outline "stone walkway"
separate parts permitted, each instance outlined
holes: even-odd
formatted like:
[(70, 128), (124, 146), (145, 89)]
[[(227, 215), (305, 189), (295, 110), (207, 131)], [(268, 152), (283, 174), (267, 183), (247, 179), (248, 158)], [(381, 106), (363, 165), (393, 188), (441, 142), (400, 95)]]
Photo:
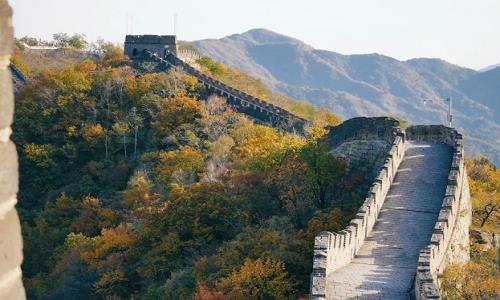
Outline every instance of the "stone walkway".
[(404, 159), (400, 165), (397, 174), (386, 199), (372, 233), (368, 236), (358, 254), (350, 264), (328, 275), (326, 283), (326, 291), (327, 299), (408, 299), (408, 292), (412, 285), (415, 273), (419, 250), (429, 243), (431, 234), (440, 209), (445, 191), (451, 159), (451, 148), (445, 145), (422, 142), (408, 141)]

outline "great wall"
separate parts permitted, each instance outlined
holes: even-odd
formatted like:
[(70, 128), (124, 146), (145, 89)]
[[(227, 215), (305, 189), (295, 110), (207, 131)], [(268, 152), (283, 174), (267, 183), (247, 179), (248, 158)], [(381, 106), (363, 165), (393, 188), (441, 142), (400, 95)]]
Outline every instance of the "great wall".
[[(323, 232), (316, 237), (314, 247), (313, 270), (311, 277), (311, 299), (440, 299), (438, 277), (449, 263), (465, 263), (469, 258), (469, 241), (468, 230), (471, 220), (471, 206), (465, 166), (462, 136), (453, 129), (442, 126), (412, 126), (403, 131), (396, 120), (389, 118), (354, 118), (332, 128), (322, 142), (329, 144), (332, 155), (343, 156), (349, 161), (349, 167), (371, 165), (374, 180), (361, 207), (345, 229), (337, 233)], [(15, 209), (18, 180), (16, 149), (10, 139), (13, 110), (13, 81), (17, 87), (27, 82), (18, 70), (9, 66), (9, 57), (13, 47), (12, 12), (5, 0), (0, 0), (0, 39), (8, 42), (0, 44), (0, 278), (0, 299), (26, 299), (21, 279), (22, 243), (19, 220)], [(224, 97), (235, 110), (245, 114), (258, 122), (301, 135), (309, 122), (278, 107), (228, 86), (204, 74), (176, 56), (176, 37), (142, 36), (126, 36), (125, 52), (133, 61), (154, 61), (163, 71), (174, 66), (197, 78), (206, 88), (207, 92)]]
[[(468, 229), (471, 222), (471, 204), (464, 161), (463, 138), (454, 129), (442, 126), (411, 126), (404, 131), (386, 119), (369, 118), (354, 118), (330, 130), (332, 151), (348, 143), (367, 140), (384, 142), (391, 141), (391, 146), (381, 168), (356, 216), (345, 229), (337, 233), (323, 232), (315, 238), (313, 269), (311, 277), (311, 299), (440, 299), (438, 277), (449, 263), (463, 264), (469, 260), (469, 242)], [(366, 158), (371, 153), (363, 153)]]

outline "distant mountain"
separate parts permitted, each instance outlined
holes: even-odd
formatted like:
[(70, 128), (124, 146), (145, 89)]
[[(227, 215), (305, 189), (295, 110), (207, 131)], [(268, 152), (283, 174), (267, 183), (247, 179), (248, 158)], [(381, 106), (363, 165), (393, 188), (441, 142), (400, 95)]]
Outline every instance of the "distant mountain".
[(489, 71), (496, 68), (500, 67), (500, 63), (498, 64), (496, 64), (485, 67), (479, 70), (479, 72), (484, 72)]
[[(451, 96), (453, 100), (454, 126), (464, 133), (467, 140), (468, 152), (474, 155), (478, 150), (483, 154), (489, 156), (498, 164), (500, 163), (500, 67), (486, 72), (481, 72), (451, 64), (439, 59), (422, 58), (400, 61), (390, 57), (378, 54), (346, 55), (324, 50), (315, 49), (299, 40), (263, 29), (256, 29), (240, 34), (236, 34), (220, 39), (209, 39), (192, 42), (201, 52), (225, 64), (239, 69), (263, 80), (275, 90), (296, 98), (329, 108), (344, 119), (356, 116), (371, 116), (390, 115), (404, 117), (412, 123), (444, 123), (446, 119), (447, 103), (437, 100)], [(433, 99), (437, 101), (424, 103), (423, 99)]]

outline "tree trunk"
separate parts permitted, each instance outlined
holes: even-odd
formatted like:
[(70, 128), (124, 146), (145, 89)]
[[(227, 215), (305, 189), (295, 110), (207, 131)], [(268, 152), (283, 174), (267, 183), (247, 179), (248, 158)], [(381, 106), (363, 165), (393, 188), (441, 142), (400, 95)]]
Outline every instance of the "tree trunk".
[(138, 127), (135, 127), (134, 130), (135, 130), (134, 135), (134, 158), (136, 158), (137, 148), (137, 141), (138, 131)]
[(106, 132), (105, 137), (105, 159), (108, 159), (108, 136)]
[(123, 140), (124, 152), (124, 156), (127, 157), (126, 141), (126, 136), (127, 135), (123, 134)]
[(484, 208), (482, 221), (480, 227), (483, 227), (487, 221), (493, 213), (494, 212), (498, 209), (498, 207), (494, 205), (488, 205)]

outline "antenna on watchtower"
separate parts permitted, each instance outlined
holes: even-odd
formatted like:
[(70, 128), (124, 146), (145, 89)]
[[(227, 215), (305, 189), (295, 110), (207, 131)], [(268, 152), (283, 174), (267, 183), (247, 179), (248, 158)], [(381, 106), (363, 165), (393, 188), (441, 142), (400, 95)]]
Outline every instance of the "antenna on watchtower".
[(177, 13), (175, 13), (174, 16), (174, 35), (177, 36)]
[(129, 24), (128, 20), (129, 22), (129, 16), (127, 12), (126, 17), (126, 35), (128, 35), (129, 31), (128, 32), (129, 28)]
[(130, 30), (130, 34), (133, 34), (133, 16), (130, 17), (131, 21)]

